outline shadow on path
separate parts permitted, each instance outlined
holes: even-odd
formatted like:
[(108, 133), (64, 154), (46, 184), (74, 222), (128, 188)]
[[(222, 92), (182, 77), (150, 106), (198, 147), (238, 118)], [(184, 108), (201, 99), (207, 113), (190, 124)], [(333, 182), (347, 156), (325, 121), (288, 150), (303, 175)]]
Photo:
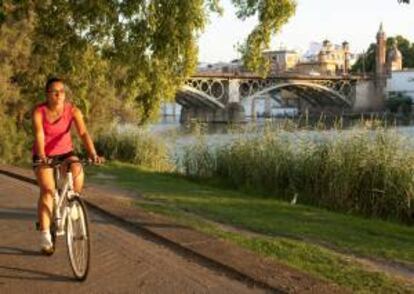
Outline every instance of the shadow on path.
[(35, 210), (35, 209), (15, 208), (0, 208), (0, 219), (33, 219), (31, 220), (37, 219), (37, 214)]
[(0, 255), (12, 255), (31, 256), (40, 256), (42, 255), (41, 252), (32, 250), (27, 250), (25, 249), (12, 247), (0, 246)]
[[(19, 280), (35, 280), (39, 281), (62, 282), (76, 282), (76, 279), (72, 277), (63, 276), (50, 273), (42, 271), (33, 270), (14, 267), (0, 266), (0, 270), (1, 269), (7, 270), (13, 272), (14, 274), (7, 275), (0, 274), (0, 278), (3, 278)], [(17, 276), (15, 273), (28, 274), (32, 274), (28, 276)]]

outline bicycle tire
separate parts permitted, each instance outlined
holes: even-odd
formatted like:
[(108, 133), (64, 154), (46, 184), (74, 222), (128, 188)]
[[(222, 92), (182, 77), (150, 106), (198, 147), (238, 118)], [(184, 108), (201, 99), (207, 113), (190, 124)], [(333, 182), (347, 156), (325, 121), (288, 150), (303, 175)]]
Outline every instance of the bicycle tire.
[(76, 195), (73, 199), (69, 200), (68, 206), (69, 210), (66, 221), (66, 241), (68, 250), (68, 254), (73, 273), (77, 280), (84, 281), (87, 277), (89, 271), (90, 261), (90, 255), (91, 251), (88, 218), (85, 205), (81, 199)]

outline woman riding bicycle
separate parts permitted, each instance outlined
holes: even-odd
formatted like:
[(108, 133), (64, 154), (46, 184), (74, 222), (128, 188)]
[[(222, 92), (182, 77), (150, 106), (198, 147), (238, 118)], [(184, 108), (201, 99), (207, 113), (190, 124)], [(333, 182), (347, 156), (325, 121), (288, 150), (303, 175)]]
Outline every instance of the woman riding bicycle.
[[(33, 162), (47, 163), (51, 160), (77, 160), (78, 158), (74, 155), (71, 134), (71, 127), (73, 123), (88, 153), (89, 158), (96, 163), (101, 163), (102, 159), (97, 154), (92, 140), (86, 128), (82, 114), (80, 110), (69, 102), (66, 102), (65, 87), (63, 80), (58, 78), (50, 78), (46, 84), (46, 102), (35, 106), (32, 115), (34, 134), (35, 138), (32, 151), (33, 157)], [(40, 239), (41, 251), (46, 254), (50, 254), (53, 249), (51, 238), (50, 230), (55, 184), (53, 174), (53, 169), (47, 165), (41, 165), (36, 168), (35, 172), (38, 184), (40, 188), (40, 195), (38, 203), (38, 216), (41, 234)], [(70, 165), (72, 172), (76, 176), (74, 179), (74, 188), (75, 192), (80, 193), (83, 186), (84, 177), (82, 168), (79, 162)]]

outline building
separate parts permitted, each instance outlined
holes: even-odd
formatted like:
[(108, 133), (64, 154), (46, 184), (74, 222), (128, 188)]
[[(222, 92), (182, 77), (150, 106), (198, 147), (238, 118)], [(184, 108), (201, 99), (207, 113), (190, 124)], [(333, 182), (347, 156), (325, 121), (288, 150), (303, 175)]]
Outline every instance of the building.
[(297, 64), (299, 61), (299, 55), (296, 51), (292, 50), (278, 50), (274, 51), (264, 51), (262, 55), (270, 61), (270, 74), (279, 74), (285, 72), (290, 71), (295, 68)]
[(385, 32), (384, 32), (382, 23), (381, 22), (379, 30), (377, 33), (376, 38), (377, 42), (376, 51), (376, 65), (375, 69), (377, 71), (375, 72), (377, 79), (381, 79), (385, 76), (387, 71), (386, 66), (386, 37)]
[(391, 50), (389, 50), (387, 57), (387, 67), (388, 73), (390, 73), (394, 71), (401, 71), (402, 69), (402, 55), (398, 48), (398, 43), (396, 39), (395, 39)]
[(402, 66), (403, 58), (401, 53), (398, 48), (398, 42), (395, 40), (391, 49), (386, 53), (386, 36), (381, 23), (377, 36), (376, 67), (376, 73), (377, 85), (383, 87), (385, 90), (386, 97), (390, 97), (396, 95), (401, 95), (410, 97), (413, 102), (414, 100), (414, 69), (403, 69)]
[(383, 29), (383, 26), (381, 22), (380, 28), (377, 34), (377, 40), (376, 63), (376, 76), (378, 77), (383, 76), (387, 76), (391, 74), (395, 71), (402, 71), (402, 62), (403, 60), (402, 55), (398, 48), (398, 43), (395, 38), (392, 48), (386, 53), (386, 35)]
[(377, 36), (377, 49), (376, 56), (377, 64), (376, 68), (377, 84), (384, 80), (384, 85), (386, 97), (389, 97), (397, 95), (401, 95), (409, 97), (414, 103), (414, 69), (402, 69), (402, 63), (403, 59), (400, 50), (398, 50), (398, 44), (396, 39), (391, 49), (386, 53), (386, 36), (382, 25), (381, 23)]
[(205, 63), (200, 63), (197, 69), (198, 72), (203, 73), (231, 73), (235, 74), (243, 72), (246, 72), (242, 60), (238, 59), (236, 59), (229, 62)]
[(342, 46), (334, 45), (328, 40), (325, 40), (319, 52), (316, 56), (310, 56), (307, 61), (299, 62), (296, 66), (295, 71), (300, 74), (319, 75), (347, 75), (349, 71), (351, 64), (351, 59), (352, 55), (349, 50), (349, 42), (343, 42)]
[(407, 69), (403, 70), (393, 71), (391, 75), (388, 77), (387, 81), (386, 92), (388, 97), (400, 94), (404, 96), (410, 97), (414, 103), (414, 69)]

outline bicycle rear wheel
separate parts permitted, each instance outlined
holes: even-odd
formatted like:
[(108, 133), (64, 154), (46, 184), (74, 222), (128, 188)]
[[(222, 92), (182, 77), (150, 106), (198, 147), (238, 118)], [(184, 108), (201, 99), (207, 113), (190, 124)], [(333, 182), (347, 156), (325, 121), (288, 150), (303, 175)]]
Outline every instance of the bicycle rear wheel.
[(66, 239), (69, 257), (71, 266), (76, 279), (83, 281), (85, 280), (88, 274), (90, 261), (90, 244), (88, 220), (86, 209), (82, 200), (78, 197), (74, 197), (68, 204), (68, 213), (66, 221)]

